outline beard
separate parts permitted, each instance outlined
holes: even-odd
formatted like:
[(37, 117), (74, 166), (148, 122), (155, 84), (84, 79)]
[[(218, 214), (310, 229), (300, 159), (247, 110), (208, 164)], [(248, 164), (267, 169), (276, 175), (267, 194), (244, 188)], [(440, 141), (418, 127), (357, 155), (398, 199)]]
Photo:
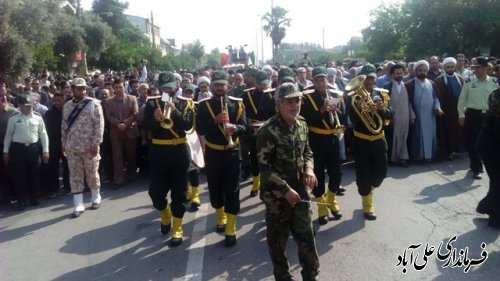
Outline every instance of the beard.
[(421, 80), (423, 80), (427, 77), (426, 73), (421, 73), (417, 75), (417, 78)]
[(403, 78), (402, 76), (397, 76), (399, 77), (394, 77), (394, 80), (398, 82), (400, 82), (404, 79)]

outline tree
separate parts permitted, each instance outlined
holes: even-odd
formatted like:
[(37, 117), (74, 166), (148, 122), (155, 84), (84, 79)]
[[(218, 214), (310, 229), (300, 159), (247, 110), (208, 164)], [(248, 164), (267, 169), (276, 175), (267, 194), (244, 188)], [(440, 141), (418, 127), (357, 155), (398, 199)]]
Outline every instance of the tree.
[(440, 1), (422, 0), (406, 0), (401, 4), (383, 4), (372, 12), (371, 25), (363, 30), (363, 39), (373, 59), (380, 60), (387, 58), (404, 58), (411, 60), (434, 55), (453, 55), (457, 53), (464, 53), (469, 56), (479, 55), (481, 51), (495, 55), (500, 55), (500, 39), (498, 35), (500, 31), (500, 6), (497, 1), (487, 0), (468, 1), (462, 0), (444, 0)]
[(207, 57), (206, 61), (206, 65), (207, 65), (215, 69), (216, 68), (218, 68), (221, 64), (221, 53), (219, 49), (218, 48), (214, 48)]
[(283, 8), (278, 6), (272, 8), (271, 13), (267, 13), (261, 18), (266, 22), (262, 29), (266, 32), (266, 35), (270, 37), (272, 41), (273, 45), (273, 61), (279, 46), (286, 35), (286, 31), (285, 26), (290, 28), (291, 19), (285, 17), (288, 11)]
[(201, 59), (205, 53), (204, 47), (198, 38), (193, 43), (187, 44), (185, 47), (188, 53), (196, 62), (197, 66), (201, 65)]

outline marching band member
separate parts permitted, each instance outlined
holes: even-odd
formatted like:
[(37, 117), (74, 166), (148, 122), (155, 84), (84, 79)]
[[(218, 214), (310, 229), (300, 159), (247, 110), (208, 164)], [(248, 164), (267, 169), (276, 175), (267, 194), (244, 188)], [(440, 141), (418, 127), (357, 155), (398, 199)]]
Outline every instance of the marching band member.
[(354, 135), (353, 144), (356, 175), (356, 183), (358, 187), (358, 191), (362, 198), (362, 203), (365, 220), (375, 220), (376, 218), (372, 202), (374, 190), (381, 185), (387, 173), (387, 143), (385, 139), (383, 128), (384, 120), (391, 120), (393, 113), (392, 108), (388, 106), (389, 98), (387, 94), (375, 90), (376, 68), (370, 64), (363, 66), (360, 72), (360, 76), (353, 79), (346, 86), (346, 91), (353, 91), (347, 94), (346, 103), (347, 112), (353, 125)]
[(253, 126), (266, 119), (261, 118), (261, 114), (259, 106), (264, 96), (270, 82), (268, 74), (264, 71), (258, 71), (256, 75), (256, 87), (244, 92), (242, 97), (245, 108), (248, 125), (253, 127), (249, 127), (248, 134), (245, 138), (250, 154), (250, 164), (252, 175), (252, 188), (250, 193), (250, 197), (254, 197), (257, 196), (260, 188), (260, 176), (258, 168), (256, 145), (256, 132), (258, 128)]
[(236, 244), (236, 216), (240, 210), (239, 187), (240, 164), (239, 137), (246, 135), (247, 125), (244, 107), (241, 98), (230, 97), (226, 93), (228, 86), (227, 74), (222, 71), (215, 71), (212, 75), (212, 82), (211, 86), (213, 97), (200, 102), (198, 110), (196, 126), (197, 134), (205, 137), (205, 156), (207, 179), (211, 205), (216, 210), (217, 222), (216, 232), (225, 232), (225, 246), (232, 246)]
[[(149, 152), (150, 176), (149, 195), (155, 208), (160, 211), (161, 223), (161, 233), (166, 234), (172, 229), (170, 244), (173, 247), (181, 245), (183, 236), (182, 219), (185, 212), (186, 194), (186, 188), (188, 180), (188, 169), (190, 161), (189, 151), (186, 134), (193, 126), (194, 106), (192, 100), (176, 95), (177, 82), (173, 72), (161, 72), (158, 78), (158, 85), (163, 95), (150, 98), (146, 105), (142, 125), (144, 129), (151, 132), (152, 140)], [(166, 196), (171, 190), (171, 204), (169, 205)]]
[[(312, 190), (318, 204), (318, 221), (322, 226), (328, 222), (328, 208), (336, 220), (342, 217), (339, 206), (336, 200), (336, 195), (341, 194), (339, 190), (342, 176), (341, 170), (339, 150), (339, 139), (338, 134), (343, 132), (338, 132), (339, 128), (343, 128), (339, 123), (339, 119), (331, 112), (336, 112), (340, 101), (337, 95), (328, 89), (327, 72), (326, 68), (321, 66), (313, 68), (313, 87), (307, 92), (312, 92), (305, 96), (301, 114), (305, 118), (308, 125), (310, 145), (313, 152), (314, 160), (314, 172), (318, 180), (318, 185)], [(329, 175), (328, 192), (325, 199), (325, 167)]]

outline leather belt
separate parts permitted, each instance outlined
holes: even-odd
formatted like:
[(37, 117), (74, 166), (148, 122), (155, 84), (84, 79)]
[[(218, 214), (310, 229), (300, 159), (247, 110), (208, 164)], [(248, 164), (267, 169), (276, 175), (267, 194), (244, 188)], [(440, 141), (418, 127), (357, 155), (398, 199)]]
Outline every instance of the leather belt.
[(370, 141), (373, 141), (381, 139), (385, 137), (384, 131), (376, 135), (368, 135), (363, 133), (357, 132), (359, 131), (354, 130), (354, 136), (355, 136), (362, 139)]
[(152, 144), (161, 145), (175, 145), (187, 143), (187, 139), (185, 136), (184, 138), (168, 139), (157, 139), (153, 138), (152, 140)]
[(234, 141), (235, 146), (230, 146), (232, 147), (225, 145), (220, 145), (212, 143), (207, 140), (205, 140), (205, 144), (210, 148), (215, 150), (219, 150), (223, 151), (224, 150), (228, 150), (236, 148), (239, 143), (239, 142), (238, 138), (236, 141)]
[(311, 126), (308, 126), (309, 131), (310, 131), (317, 134), (326, 135), (332, 135), (336, 133), (336, 130), (332, 129), (324, 129)]

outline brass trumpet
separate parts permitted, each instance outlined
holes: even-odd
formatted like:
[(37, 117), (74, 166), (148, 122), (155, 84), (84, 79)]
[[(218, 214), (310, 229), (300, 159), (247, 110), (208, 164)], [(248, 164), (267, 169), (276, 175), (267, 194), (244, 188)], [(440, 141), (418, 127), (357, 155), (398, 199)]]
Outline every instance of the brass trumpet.
[[(337, 112), (337, 110), (333, 111), (329, 111), (329, 116), (331, 121), (335, 123), (335, 133), (340, 140), (343, 136), (345, 131), (345, 126), (341, 125)], [(339, 102), (336, 106), (341, 102), (342, 98), (342, 92), (333, 90), (331, 90), (327, 88), (326, 90), (326, 94), (327, 100), (332, 100), (333, 98), (330, 93), (330, 91), (334, 93), (338, 96), (339, 100)]]
[(169, 97), (168, 101), (165, 101), (163, 113), (160, 123), (160, 126), (165, 129), (171, 129), (173, 126), (173, 122), (171, 118), (170, 119), (171, 113), (171, 109), (172, 108), (168, 107), (168, 103), (172, 101), (172, 99), (173, 98)]
[[(228, 147), (234, 147), (235, 145), (234, 143), (231, 135), (227, 134), (227, 127), (226, 123), (223, 123), (223, 129), (226, 139), (227, 137), (228, 143)], [(221, 96), (220, 99), (222, 112), (228, 113), (228, 106), (224, 99), (224, 96)]]
[(359, 75), (350, 81), (345, 87), (346, 91), (354, 91), (348, 94), (353, 97), (351, 103), (353, 108), (367, 129), (373, 134), (379, 134), (382, 130), (384, 124), (382, 119), (378, 113), (376, 109), (375, 104), (372, 99), (370, 95), (364, 87), (363, 83), (366, 78), (366, 75)]

